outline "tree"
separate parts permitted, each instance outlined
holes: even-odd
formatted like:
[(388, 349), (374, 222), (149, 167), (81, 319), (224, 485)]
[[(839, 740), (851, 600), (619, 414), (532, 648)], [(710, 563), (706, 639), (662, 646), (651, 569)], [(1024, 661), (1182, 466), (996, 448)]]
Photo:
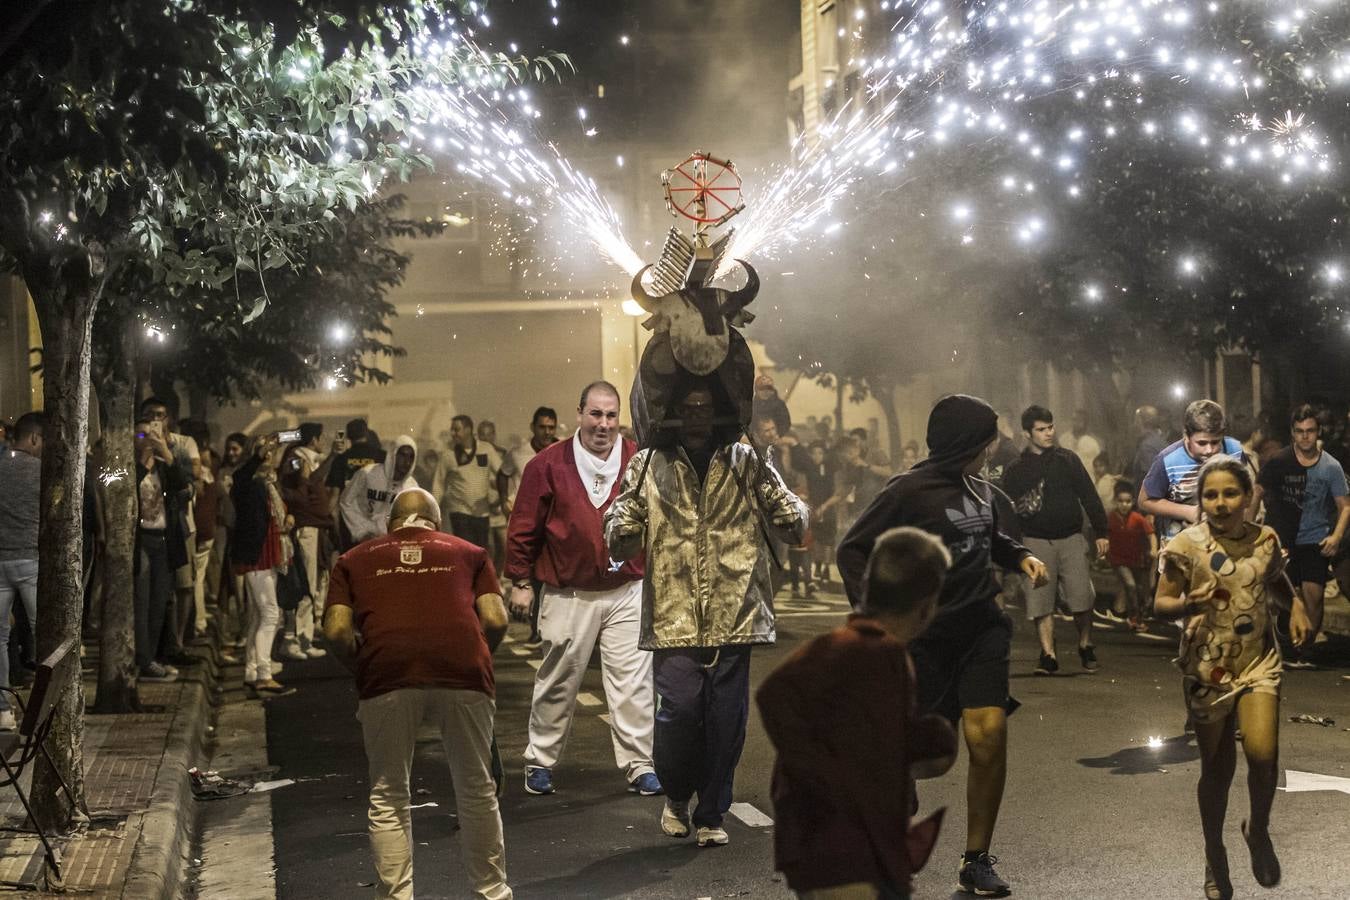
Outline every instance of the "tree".
[[(401, 134), (420, 115), (442, 114), (434, 87), (454, 84), (468, 71), (480, 87), (503, 85), (515, 63), (462, 42), (438, 54), (417, 55), (412, 39), (439, 20), (440, 4), (343, 2), (344, 19), (300, 3), (281, 5), (245, 0), (161, 7), (129, 1), (96, 5), (52, 2), (32, 22), (34, 41), (14, 43), (0, 62), (0, 94), (13, 99), (0, 112), (0, 263), (21, 274), (33, 298), (44, 340), (44, 389), (48, 423), (43, 464), (38, 640), (43, 655), (80, 630), (80, 532), (93, 314), (102, 302), (126, 303), (150, 288), (238, 286), (238, 271), (264, 272), (295, 264), (342, 208), (352, 212), (373, 195), (385, 176), (403, 177), (431, 161), (412, 150)], [(65, 809), (52, 773), (40, 767), (34, 780), (35, 813), (54, 828), (79, 815), (82, 688), (78, 685), (61, 701), (52, 745), (57, 766), (74, 788), (77, 810)], [(257, 298), (236, 294), (233, 302), (254, 317), (266, 307), (266, 291)], [(373, 41), (392, 54), (356, 53)]]

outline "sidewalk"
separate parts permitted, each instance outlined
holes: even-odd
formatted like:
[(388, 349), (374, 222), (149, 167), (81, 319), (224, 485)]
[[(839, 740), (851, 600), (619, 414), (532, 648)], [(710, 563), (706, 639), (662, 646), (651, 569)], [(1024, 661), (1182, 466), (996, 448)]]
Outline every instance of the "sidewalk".
[[(170, 684), (140, 684), (139, 693), (145, 713), (86, 716), (84, 751), (86, 797), (91, 819), (87, 832), (59, 840), (65, 891), (103, 900), (151, 900), (178, 896), (191, 843), (194, 815), (187, 769), (201, 758), (210, 713), (206, 681), (213, 677), (210, 661), (184, 670), (182, 679)], [(0, 833), (0, 880), (41, 883), (44, 863), (39, 838), (10, 830)], [(0, 792), (0, 826), (11, 830), (25, 827), (23, 809), (12, 789)], [(87, 647), (84, 668), (86, 701), (94, 701), (97, 649)]]

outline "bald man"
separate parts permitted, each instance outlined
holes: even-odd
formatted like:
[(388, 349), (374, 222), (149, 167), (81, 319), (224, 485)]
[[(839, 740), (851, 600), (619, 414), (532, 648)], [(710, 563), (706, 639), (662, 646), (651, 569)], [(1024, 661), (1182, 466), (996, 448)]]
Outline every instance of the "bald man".
[(450, 768), (469, 879), (476, 897), (498, 900), (513, 897), (506, 881), (502, 825), (490, 766), (495, 700), (491, 655), (506, 633), (507, 616), (496, 573), (484, 549), (438, 530), (442, 515), (432, 495), (416, 487), (401, 493), (392, 501), (386, 534), (358, 545), (340, 558), (332, 574), (323, 631), (341, 660), (355, 672), (359, 700), (357, 718), (362, 726), (370, 776), (369, 834), (378, 879), (376, 897), (411, 900), (413, 891), (410, 773), (418, 728), (425, 717), (440, 730)]

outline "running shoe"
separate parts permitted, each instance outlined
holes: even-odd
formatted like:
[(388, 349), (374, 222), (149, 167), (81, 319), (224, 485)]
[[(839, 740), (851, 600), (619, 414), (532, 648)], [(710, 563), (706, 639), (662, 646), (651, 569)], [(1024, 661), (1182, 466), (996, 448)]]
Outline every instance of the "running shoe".
[(1005, 897), (1011, 894), (1011, 887), (1007, 882), (1000, 878), (994, 868), (998, 858), (982, 852), (976, 859), (968, 861), (963, 859), (958, 871), (958, 891), (984, 897)]
[(525, 766), (525, 789), (527, 793), (534, 795), (545, 795), (553, 793), (554, 789), (551, 778), (551, 770), (543, 767)]
[(1089, 672), (1095, 672), (1101, 667), (1095, 656), (1095, 647), (1091, 645), (1084, 647), (1080, 647), (1078, 651), (1083, 668)]
[(16, 718), (12, 710), (8, 709), (0, 710), (0, 731), (5, 732), (12, 732), (17, 731), (18, 725)]
[(670, 837), (683, 838), (688, 836), (690, 832), (688, 809), (688, 802), (677, 802), (667, 799), (661, 815), (660, 822), (662, 831)]
[(647, 772), (638, 776), (629, 783), (629, 791), (644, 796), (657, 796), (664, 793), (663, 789), (658, 778), (654, 772)]
[(1059, 667), (1057, 660), (1054, 656), (1043, 653), (1040, 656), (1038, 664), (1034, 670), (1034, 674), (1047, 676), (1052, 675), (1058, 671)]
[(722, 827), (705, 827), (699, 826), (697, 833), (697, 845), (702, 848), (727, 845), (729, 841), (729, 835)]

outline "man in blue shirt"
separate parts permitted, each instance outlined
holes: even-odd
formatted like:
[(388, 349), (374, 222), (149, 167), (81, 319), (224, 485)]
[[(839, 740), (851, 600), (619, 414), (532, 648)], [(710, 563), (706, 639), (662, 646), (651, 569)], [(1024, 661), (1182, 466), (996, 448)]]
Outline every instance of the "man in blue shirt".
[(1226, 423), (1223, 408), (1212, 400), (1196, 400), (1186, 408), (1183, 425), (1184, 437), (1163, 449), (1154, 459), (1141, 485), (1138, 502), (1141, 512), (1156, 516), (1156, 528), (1161, 545), (1184, 529), (1200, 520), (1200, 508), (1196, 491), (1197, 476), (1201, 467), (1212, 457), (1221, 453), (1246, 462), (1241, 445), (1236, 439), (1225, 436)]
[(1288, 574), (1302, 595), (1310, 622), (1310, 638), (1316, 638), (1323, 619), (1323, 599), (1330, 561), (1337, 555), (1350, 521), (1350, 494), (1341, 464), (1320, 447), (1320, 424), (1315, 407), (1305, 404), (1295, 409), (1291, 417), (1292, 445), (1269, 460), (1260, 473), (1251, 508), (1255, 510), (1264, 499), (1267, 523), (1275, 529), (1288, 553)]

